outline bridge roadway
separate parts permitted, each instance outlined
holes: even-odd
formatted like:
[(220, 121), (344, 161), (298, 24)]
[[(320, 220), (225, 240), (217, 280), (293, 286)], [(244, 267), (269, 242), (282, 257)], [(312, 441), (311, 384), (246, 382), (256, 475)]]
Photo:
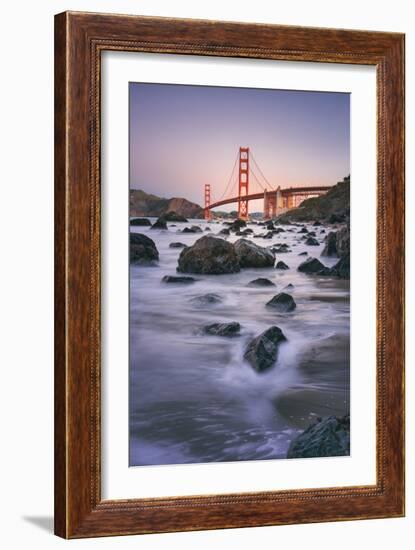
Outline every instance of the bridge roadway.
[[(321, 194), (326, 192), (330, 190), (332, 186), (315, 186), (313, 187), (293, 187), (282, 189), (280, 189), (281, 195), (283, 197), (293, 196), (298, 195), (306, 195)], [(248, 201), (262, 199), (264, 198), (264, 192), (249, 194), (245, 196), (238, 197), (238, 196), (218, 201), (211, 204), (208, 208), (210, 210), (217, 207), (238, 202), (239, 199)], [(275, 188), (274, 190), (267, 191), (267, 195), (271, 195), (276, 192)]]

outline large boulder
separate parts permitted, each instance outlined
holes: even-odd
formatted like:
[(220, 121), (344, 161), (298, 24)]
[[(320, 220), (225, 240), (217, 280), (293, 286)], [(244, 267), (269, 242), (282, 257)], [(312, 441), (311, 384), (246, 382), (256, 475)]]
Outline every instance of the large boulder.
[(311, 425), (301, 434), (292, 441), (288, 450), (287, 458), (308, 458), (315, 457), (348, 456), (350, 453), (350, 417), (347, 415), (341, 418), (334, 416), (330, 416), (323, 419), (319, 419)]
[(278, 356), (278, 349), (281, 343), (285, 342), (286, 338), (280, 328), (276, 326), (272, 326), (251, 341), (245, 350), (244, 357), (257, 372), (261, 372), (270, 368), (275, 364)]
[(140, 233), (130, 233), (130, 263), (141, 265), (153, 265), (159, 260), (159, 253), (153, 240), (145, 235)]
[(315, 274), (320, 273), (320, 272), (325, 270), (325, 266), (316, 258), (312, 257), (310, 257), (299, 265), (298, 270), (298, 271), (309, 274)]
[(256, 268), (273, 267), (275, 259), (273, 252), (268, 249), (261, 247), (246, 239), (239, 239), (234, 245), (237, 256), (241, 267), (246, 268), (252, 267)]
[(284, 292), (281, 292), (273, 297), (271, 300), (266, 303), (266, 306), (275, 309), (277, 312), (282, 313), (291, 312), (296, 308), (296, 304), (292, 296)]
[(149, 219), (145, 218), (132, 218), (130, 221), (130, 225), (133, 226), (151, 226), (151, 222)]
[(215, 323), (208, 325), (203, 328), (204, 333), (211, 335), (228, 337), (239, 336), (241, 325), (237, 322), (232, 322), (228, 323)]
[(208, 274), (223, 274), (239, 272), (240, 270), (239, 261), (234, 246), (223, 239), (211, 235), (207, 235), (198, 239), (193, 245), (182, 250), (179, 257), (177, 271), (189, 273)]

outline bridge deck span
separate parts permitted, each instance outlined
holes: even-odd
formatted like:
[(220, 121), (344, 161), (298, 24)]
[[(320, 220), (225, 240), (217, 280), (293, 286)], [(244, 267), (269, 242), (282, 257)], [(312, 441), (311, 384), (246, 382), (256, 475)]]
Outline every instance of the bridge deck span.
[[(311, 195), (314, 193), (319, 194), (324, 193), (330, 190), (333, 186), (316, 186), (314, 187), (304, 187), (286, 188), (280, 190), (281, 194), (283, 197), (299, 195), (304, 195), (308, 194)], [(240, 197), (236, 196), (212, 203), (208, 208), (211, 209), (221, 206), (238, 202), (239, 198)], [(264, 192), (245, 195), (243, 198), (248, 201), (262, 199), (264, 198)], [(270, 195), (277, 192), (275, 190), (271, 190), (267, 192)]]

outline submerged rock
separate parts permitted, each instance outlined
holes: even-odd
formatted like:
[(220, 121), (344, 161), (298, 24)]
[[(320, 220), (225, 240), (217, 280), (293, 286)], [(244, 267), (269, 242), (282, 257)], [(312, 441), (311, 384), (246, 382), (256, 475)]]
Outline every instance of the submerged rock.
[(223, 239), (211, 235), (207, 235), (198, 239), (193, 245), (182, 250), (179, 257), (177, 271), (181, 272), (207, 274), (223, 274), (239, 272), (240, 270), (239, 261), (234, 246)]
[(347, 415), (341, 418), (334, 416), (330, 416), (323, 419), (319, 419), (311, 425), (301, 434), (292, 441), (288, 450), (287, 458), (308, 458), (315, 457), (348, 456), (350, 453), (350, 416)]
[(295, 288), (293, 284), (289, 283), (289, 284), (285, 286), (283, 290), (293, 290)]
[(241, 326), (238, 322), (231, 322), (229, 323), (214, 323), (206, 326), (202, 329), (206, 334), (220, 336), (230, 337), (239, 335), (240, 330)]
[(198, 233), (202, 232), (202, 229), (198, 226), (194, 226), (196, 225), (190, 227), (185, 227), (182, 231), (182, 233)]
[(318, 258), (310, 257), (299, 265), (298, 270), (298, 271), (309, 274), (315, 274), (320, 272), (325, 269), (325, 266), (317, 259)]
[(162, 219), (167, 222), (188, 222), (188, 221), (183, 215), (179, 214), (174, 211), (169, 211), (161, 216)]
[(289, 268), (289, 266), (282, 261), (278, 261), (275, 267), (275, 269), (284, 270), (288, 270)]
[(245, 268), (252, 267), (256, 268), (273, 267), (275, 259), (273, 252), (268, 249), (261, 247), (246, 239), (239, 239), (234, 245), (235, 250), (241, 267)]
[(248, 286), (252, 286), (265, 287), (275, 286), (275, 284), (270, 280), (266, 278), (258, 278), (253, 280), (248, 283)]
[(170, 249), (171, 248), (185, 248), (187, 245), (183, 243), (179, 242), (173, 242), (169, 244)]
[(230, 230), (227, 228), (223, 228), (219, 233), (219, 235), (224, 235), (229, 236), (230, 234)]
[(190, 284), (197, 281), (195, 278), (186, 276), (167, 276), (167, 275), (162, 278), (163, 283), (184, 284)]
[(195, 304), (200, 306), (213, 305), (217, 304), (222, 302), (222, 298), (217, 294), (213, 293), (208, 293), (203, 295), (197, 296), (191, 299), (190, 301)]
[(130, 225), (133, 226), (151, 226), (151, 222), (149, 219), (145, 218), (134, 218), (130, 220)]
[(309, 252), (305, 251), (298, 254), (300, 256), (306, 256), (309, 254), (307, 253)]
[(270, 368), (275, 364), (278, 356), (278, 349), (281, 343), (285, 342), (286, 338), (280, 328), (276, 326), (272, 326), (251, 341), (245, 350), (244, 357), (257, 372), (261, 372)]
[(159, 254), (155, 244), (153, 240), (145, 235), (140, 233), (130, 233), (130, 261), (132, 264), (145, 265), (153, 265), (157, 262), (159, 258)]
[(151, 227), (150, 229), (168, 230), (167, 226), (166, 221), (162, 218), (164, 217), (160, 217)]
[(276, 295), (268, 302), (266, 304), (267, 307), (272, 307), (277, 311), (281, 313), (291, 312), (296, 308), (296, 304), (292, 296), (283, 292)]
[(310, 236), (306, 239), (305, 243), (306, 245), (311, 246), (319, 246), (320, 243), (314, 238), (314, 237)]
[(307, 234), (308, 232), (307, 228), (304, 226), (297, 232), (303, 234)]

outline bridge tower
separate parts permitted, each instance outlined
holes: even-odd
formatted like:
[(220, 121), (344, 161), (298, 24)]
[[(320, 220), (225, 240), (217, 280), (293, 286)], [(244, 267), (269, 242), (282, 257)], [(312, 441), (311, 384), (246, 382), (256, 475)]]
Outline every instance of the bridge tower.
[(239, 176), (238, 199), (238, 218), (245, 220), (248, 219), (248, 201), (245, 197), (248, 195), (249, 189), (249, 148), (240, 147), (239, 152)]
[(211, 188), (209, 183), (208, 183), (206, 184), (205, 185), (205, 203), (204, 214), (205, 220), (211, 220), (212, 216), (210, 208), (211, 200)]

